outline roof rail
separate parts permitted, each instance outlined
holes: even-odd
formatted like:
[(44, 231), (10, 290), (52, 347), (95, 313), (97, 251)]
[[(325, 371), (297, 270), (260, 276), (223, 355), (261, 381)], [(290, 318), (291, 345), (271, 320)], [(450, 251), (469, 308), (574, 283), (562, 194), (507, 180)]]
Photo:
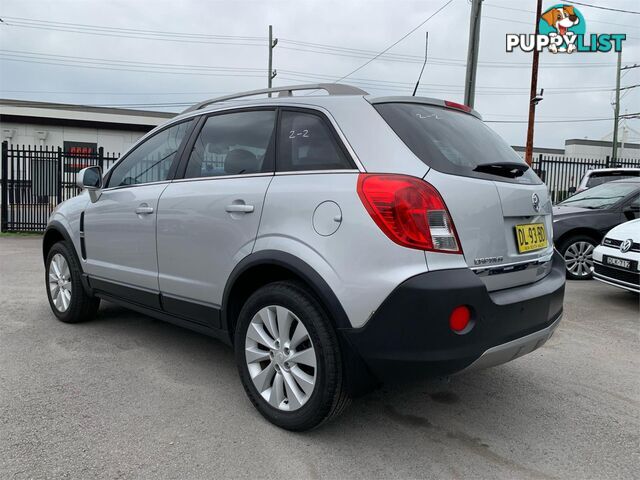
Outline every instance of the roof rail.
[(368, 95), (368, 92), (356, 87), (344, 84), (334, 83), (319, 83), (317, 84), (306, 84), (271, 88), (254, 90), (231, 95), (214, 98), (195, 104), (181, 113), (186, 113), (198, 110), (214, 103), (262, 94), (277, 93), (279, 97), (287, 97), (292, 96), (292, 91), (307, 90), (324, 90), (330, 95)]

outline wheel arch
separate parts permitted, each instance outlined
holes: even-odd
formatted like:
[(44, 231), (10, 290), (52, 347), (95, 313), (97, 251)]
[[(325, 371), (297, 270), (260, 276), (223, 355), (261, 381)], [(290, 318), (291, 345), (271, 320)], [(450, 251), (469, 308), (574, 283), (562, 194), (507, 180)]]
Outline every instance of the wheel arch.
[(336, 295), (323, 278), (307, 263), (295, 256), (284, 252), (273, 250), (265, 250), (251, 254), (240, 262), (231, 273), (228, 280), (223, 294), (222, 309), (221, 315), (223, 328), (227, 329), (232, 342), (235, 325), (239, 313), (246, 299), (258, 288), (274, 281), (283, 280), (293, 280), (306, 286), (323, 307), (335, 329), (351, 327), (348, 317)]
[(555, 242), (558, 247), (561, 247), (569, 238), (582, 235), (590, 237), (598, 243), (602, 240), (603, 234), (596, 229), (587, 227), (581, 227), (572, 229), (562, 234)]
[[(71, 237), (61, 223), (53, 220), (47, 227), (43, 236), (42, 250), (43, 256), (43, 260), (46, 261), (49, 251), (54, 244), (60, 241), (68, 241), (73, 246), (73, 243)], [(73, 253), (77, 256), (74, 246)]]

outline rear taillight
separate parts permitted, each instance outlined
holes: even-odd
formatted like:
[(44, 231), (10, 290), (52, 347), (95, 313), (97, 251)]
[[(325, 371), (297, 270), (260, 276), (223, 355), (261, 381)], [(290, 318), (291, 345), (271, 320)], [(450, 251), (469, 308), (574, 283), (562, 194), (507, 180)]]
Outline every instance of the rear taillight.
[(379, 227), (391, 240), (400, 245), (416, 249), (450, 253), (462, 253), (454, 226), (443, 199), (435, 188), (421, 179), (404, 175), (384, 174), (359, 174), (357, 190), (358, 194), (368, 212)]

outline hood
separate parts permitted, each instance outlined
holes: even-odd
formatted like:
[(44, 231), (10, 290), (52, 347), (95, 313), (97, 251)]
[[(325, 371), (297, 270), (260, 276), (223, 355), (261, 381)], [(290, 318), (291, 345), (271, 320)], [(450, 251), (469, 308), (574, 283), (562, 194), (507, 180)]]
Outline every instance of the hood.
[(606, 236), (618, 240), (625, 240), (631, 238), (635, 242), (640, 242), (640, 219), (636, 219), (624, 223), (612, 229), (608, 232)]
[(553, 217), (560, 217), (564, 215), (573, 215), (583, 213), (593, 213), (599, 211), (596, 209), (590, 209), (579, 207), (571, 206), (557, 205), (553, 207)]

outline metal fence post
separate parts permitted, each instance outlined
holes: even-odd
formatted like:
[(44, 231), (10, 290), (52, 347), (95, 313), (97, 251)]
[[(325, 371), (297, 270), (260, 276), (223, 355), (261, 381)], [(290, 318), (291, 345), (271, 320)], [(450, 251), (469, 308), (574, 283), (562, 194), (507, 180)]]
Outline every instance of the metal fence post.
[(1, 173), (2, 177), (1, 182), (1, 198), (0, 227), (0, 231), (6, 232), (8, 228), (8, 141), (2, 141), (1, 166)]
[(58, 146), (57, 151), (57, 204), (59, 204), (63, 201), (62, 196), (62, 186), (63, 178), (62, 174), (63, 170), (63, 155), (62, 148)]
[(103, 166), (104, 158), (104, 149), (102, 146), (98, 148), (98, 165), (100, 168), (103, 173), (104, 171), (104, 164)]
[(605, 167), (608, 168), (610, 167), (610, 157), (608, 154), (606, 157), (605, 163)]

